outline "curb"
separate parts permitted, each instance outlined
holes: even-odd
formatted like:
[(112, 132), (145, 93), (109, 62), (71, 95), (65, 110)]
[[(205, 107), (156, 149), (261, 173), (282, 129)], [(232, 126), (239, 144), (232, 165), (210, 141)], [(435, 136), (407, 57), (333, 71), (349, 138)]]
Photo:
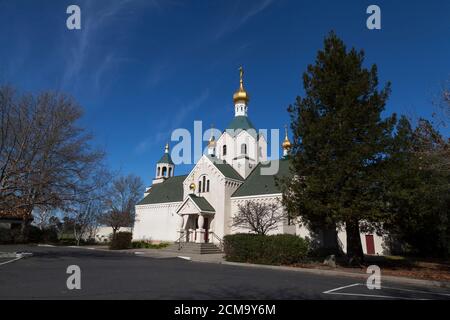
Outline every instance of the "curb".
[[(282, 271), (287, 271), (308, 273), (312, 274), (330, 276), (342, 276), (352, 278), (364, 279), (365, 280), (368, 278), (369, 274), (359, 273), (354, 273), (342, 271), (327, 270), (319, 269), (312, 269), (281, 266), (263, 265), (257, 264), (243, 263), (223, 261), (221, 264), (235, 266), (266, 269)], [(450, 288), (450, 282), (442, 281), (438, 281), (417, 279), (411, 278), (391, 276), (381, 276), (384, 281), (394, 282), (397, 283), (413, 285), (429, 287)]]
[(17, 256), (16, 252), (0, 252), (0, 258), (17, 258)]
[(12, 259), (4, 262), (0, 262), (0, 266), (8, 264), (19, 260), (26, 257), (32, 256), (32, 253), (20, 252), (0, 252), (0, 258), (7, 259)]

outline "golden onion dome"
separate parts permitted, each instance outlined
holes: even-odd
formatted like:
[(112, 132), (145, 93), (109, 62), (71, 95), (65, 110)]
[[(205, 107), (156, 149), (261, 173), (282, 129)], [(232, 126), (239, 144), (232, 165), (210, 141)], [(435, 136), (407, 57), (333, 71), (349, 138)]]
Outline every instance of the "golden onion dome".
[(209, 141), (208, 146), (210, 148), (214, 148), (216, 147), (216, 143), (214, 135), (213, 137), (212, 135)]
[(285, 126), (285, 138), (282, 144), (283, 149), (289, 149), (293, 146), (292, 145), (289, 139), (287, 130), (287, 126)]
[(191, 191), (192, 190), (195, 190), (196, 186), (195, 183), (191, 183), (189, 187)]
[(243, 83), (243, 76), (244, 72), (242, 67), (239, 68), (240, 74), (240, 86), (238, 90), (234, 93), (233, 98), (234, 103), (241, 102), (241, 101), (247, 103), (248, 103), (249, 99), (249, 96), (247, 92), (245, 91)]
[(283, 149), (290, 149), (291, 147), (291, 141), (290, 143), (289, 139), (285, 139), (282, 144)]

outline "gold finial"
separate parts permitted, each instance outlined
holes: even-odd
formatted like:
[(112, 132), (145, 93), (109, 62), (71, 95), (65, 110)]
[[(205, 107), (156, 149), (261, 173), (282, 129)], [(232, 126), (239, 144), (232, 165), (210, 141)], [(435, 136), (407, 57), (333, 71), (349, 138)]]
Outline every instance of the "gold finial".
[(240, 80), (240, 85), (238, 91), (237, 90), (233, 96), (233, 99), (235, 103), (239, 101), (241, 101), (247, 103), (248, 103), (249, 99), (249, 97), (246, 91), (245, 91), (243, 82), (244, 70), (242, 66), (239, 68)]
[(241, 65), (239, 69), (240, 75), (240, 90), (244, 90), (243, 87), (243, 79), (244, 71), (242, 66)]
[(194, 183), (195, 179), (195, 170), (194, 170), (191, 177), (191, 182), (189, 186), (189, 189), (193, 191), (194, 189), (195, 191), (196, 186), (195, 181)]
[(287, 150), (291, 148), (291, 143), (288, 136), (288, 127), (289, 126), (285, 125), (285, 138), (282, 144), (283, 149)]
[(209, 140), (208, 147), (215, 147), (216, 145), (216, 143), (215, 138), (213, 133), (214, 125), (215, 124), (211, 124), (211, 135)]

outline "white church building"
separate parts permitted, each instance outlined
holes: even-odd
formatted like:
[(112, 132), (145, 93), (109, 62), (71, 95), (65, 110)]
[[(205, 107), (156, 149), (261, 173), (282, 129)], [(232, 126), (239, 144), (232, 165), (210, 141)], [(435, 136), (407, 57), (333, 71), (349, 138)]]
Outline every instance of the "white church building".
[[(207, 153), (202, 156), (187, 175), (175, 176), (175, 166), (169, 152), (169, 145), (165, 145), (165, 152), (156, 165), (155, 176), (151, 187), (147, 188), (143, 199), (136, 206), (136, 220), (133, 231), (133, 240), (205, 243), (220, 244), (225, 235), (250, 231), (232, 227), (232, 217), (238, 213), (240, 205), (250, 201), (281, 204), (282, 194), (276, 183), (276, 177), (290, 175), (288, 154), (291, 147), (287, 131), (283, 143), (283, 159), (267, 161), (268, 144), (264, 135), (260, 134), (249, 119), (249, 96), (244, 88), (243, 72), (241, 68), (239, 89), (233, 94), (234, 108), (234, 116), (228, 126), (217, 139), (212, 135), (208, 144)], [(311, 231), (299, 222), (285, 220), (280, 221), (276, 229), (272, 230), (270, 234), (283, 233), (295, 234), (302, 237), (314, 237)], [(361, 234), (363, 249), (365, 254), (383, 254), (383, 238), (375, 234)], [(344, 252), (346, 244), (345, 230), (338, 230), (338, 241)], [(276, 174), (267, 174), (268, 168), (278, 168)], [(280, 204), (279, 210), (284, 210)]]

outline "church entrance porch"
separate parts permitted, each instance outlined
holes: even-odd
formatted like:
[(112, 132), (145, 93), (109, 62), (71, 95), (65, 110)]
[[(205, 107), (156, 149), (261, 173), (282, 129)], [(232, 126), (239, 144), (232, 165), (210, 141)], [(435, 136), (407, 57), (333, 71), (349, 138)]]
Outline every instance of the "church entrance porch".
[(182, 216), (183, 224), (179, 231), (179, 237), (182, 242), (203, 243), (209, 243), (209, 236), (211, 225), (212, 218), (208, 215), (200, 214), (186, 214)]
[(214, 219), (215, 211), (208, 201), (203, 197), (197, 196), (193, 194), (189, 194), (177, 210), (176, 212), (180, 217), (180, 222), (178, 230), (179, 235), (178, 242), (203, 243), (207, 243), (210, 241), (211, 223)]

